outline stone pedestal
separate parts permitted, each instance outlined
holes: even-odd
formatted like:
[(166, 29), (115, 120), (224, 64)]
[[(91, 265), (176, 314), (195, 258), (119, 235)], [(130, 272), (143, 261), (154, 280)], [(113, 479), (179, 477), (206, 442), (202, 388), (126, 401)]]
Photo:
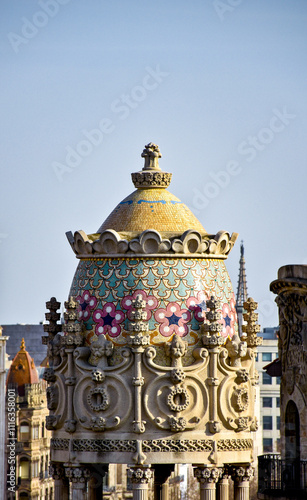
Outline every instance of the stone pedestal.
[(149, 482), (153, 475), (152, 471), (150, 467), (140, 466), (136, 466), (134, 467), (130, 467), (127, 471), (128, 476), (131, 480), (133, 493), (133, 500), (148, 500), (148, 486)]
[(221, 471), (217, 468), (209, 467), (203, 466), (205, 467), (198, 467), (194, 469), (194, 475), (200, 483), (200, 500), (216, 500), (216, 483), (220, 477)]

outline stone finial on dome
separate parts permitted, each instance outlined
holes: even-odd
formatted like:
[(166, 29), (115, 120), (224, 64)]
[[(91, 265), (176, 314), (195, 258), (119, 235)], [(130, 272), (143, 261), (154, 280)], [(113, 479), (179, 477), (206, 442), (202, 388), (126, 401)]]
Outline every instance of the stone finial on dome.
[(144, 166), (142, 171), (131, 174), (133, 182), (136, 188), (142, 189), (149, 188), (165, 188), (169, 186), (171, 180), (172, 174), (162, 171), (159, 165), (159, 160), (162, 156), (160, 151), (159, 146), (151, 142), (146, 145), (141, 155), (145, 160)]
[(162, 156), (160, 152), (159, 146), (151, 142), (152, 143), (146, 144), (144, 149), (141, 155), (145, 160), (143, 170), (157, 170), (161, 171), (158, 161)]

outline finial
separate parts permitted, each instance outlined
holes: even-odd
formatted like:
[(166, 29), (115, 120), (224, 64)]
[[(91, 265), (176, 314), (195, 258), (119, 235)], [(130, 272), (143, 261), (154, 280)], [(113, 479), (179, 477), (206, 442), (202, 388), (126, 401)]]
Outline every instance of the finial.
[(22, 339), (20, 347), (20, 350), (25, 351), (26, 350), (25, 347), (25, 342), (23, 337)]
[(161, 171), (158, 161), (162, 156), (160, 152), (159, 146), (151, 142), (149, 144), (145, 145), (145, 147), (141, 155), (145, 160), (144, 166), (143, 170), (157, 170)]
[(137, 172), (131, 174), (133, 182), (136, 188), (140, 189), (157, 188), (167, 188), (170, 183), (172, 175), (171, 173), (163, 172), (159, 166), (158, 160), (162, 157), (159, 147), (152, 142), (146, 145), (141, 155), (145, 159), (145, 163), (142, 171)]
[(241, 244), (240, 249), (241, 253), (241, 257), (244, 257), (244, 249), (243, 240), (241, 240)]

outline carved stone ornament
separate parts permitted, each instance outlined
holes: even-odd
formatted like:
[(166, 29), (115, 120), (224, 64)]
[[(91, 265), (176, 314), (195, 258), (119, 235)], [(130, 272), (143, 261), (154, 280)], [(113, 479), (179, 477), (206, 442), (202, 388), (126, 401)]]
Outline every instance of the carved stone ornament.
[(169, 424), (172, 431), (176, 432), (180, 432), (185, 430), (187, 423), (185, 418), (181, 417), (177, 418), (178, 417), (170, 417), (169, 420)]
[(65, 430), (69, 433), (74, 433), (76, 429), (76, 424), (77, 424), (76, 420), (72, 419), (69, 419), (65, 421), (64, 426)]
[(110, 403), (109, 398), (105, 389), (101, 387), (95, 387), (89, 391), (87, 399), (89, 405), (92, 410), (97, 412), (106, 410), (109, 406)]
[(50, 386), (46, 388), (47, 402), (47, 408), (50, 410), (55, 410), (57, 406), (58, 402), (58, 391), (56, 387), (54, 386)]
[(55, 480), (60, 480), (65, 478), (65, 470), (64, 466), (55, 463), (51, 463), (49, 466), (49, 475)]
[(239, 412), (245, 411), (248, 407), (249, 403), (249, 392), (247, 388), (234, 388), (233, 394), (234, 406)]
[[(87, 236), (85, 232), (80, 230), (74, 233), (74, 236), (70, 231), (66, 233), (67, 238), (73, 250), (78, 258), (101, 257), (111, 256), (113, 257), (126, 255), (127, 257), (132, 256), (142, 256), (145, 254), (149, 256), (157, 255), (166, 257), (175, 256), (183, 257), (184, 255), (201, 257), (226, 259), (232, 248), (237, 238), (237, 233), (230, 234), (225, 231), (221, 231), (214, 235), (207, 234), (203, 235), (196, 231), (189, 230), (184, 232), (180, 237), (176, 236), (165, 238), (158, 231), (149, 229), (144, 231), (129, 241), (123, 238), (114, 230), (108, 229), (100, 234), (92, 237), (91, 235)], [(93, 241), (93, 237), (97, 238)]]
[(133, 468), (129, 468), (127, 471), (128, 476), (130, 479), (132, 483), (141, 484), (148, 484), (152, 477), (153, 477), (153, 473), (151, 469), (148, 467), (135, 467)]
[(53, 369), (54, 368), (45, 368), (44, 372), (43, 373), (43, 379), (47, 381), (48, 382), (55, 382), (56, 378), (55, 373)]
[(249, 481), (253, 478), (254, 474), (254, 470), (253, 467), (249, 466), (245, 466), (237, 467), (233, 466), (235, 467), (230, 467), (230, 471), (232, 479), (236, 482)]
[(56, 415), (47, 415), (46, 418), (46, 429), (49, 430), (54, 430), (56, 428), (58, 419)]
[(201, 483), (216, 483), (220, 477), (222, 472), (222, 469), (217, 468), (213, 467), (198, 467), (194, 468), (194, 477)]
[(65, 467), (65, 473), (67, 478), (73, 483), (84, 483), (88, 481), (91, 475), (91, 474), (90, 470), (85, 467), (81, 466), (83, 467), (73, 466), (75, 467)]
[(180, 412), (184, 410), (188, 407), (190, 400), (189, 395), (187, 391), (184, 387), (177, 387), (179, 386), (171, 388), (170, 392), (167, 397), (167, 404), (171, 410), (176, 412)]

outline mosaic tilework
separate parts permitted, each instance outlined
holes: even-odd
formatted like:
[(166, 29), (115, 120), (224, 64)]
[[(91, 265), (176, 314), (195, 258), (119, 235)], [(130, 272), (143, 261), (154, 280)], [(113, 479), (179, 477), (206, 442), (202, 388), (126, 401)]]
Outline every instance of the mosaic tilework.
[(174, 333), (186, 339), (191, 347), (198, 342), (201, 324), (204, 318), (206, 307), (205, 301), (213, 294), (221, 303), (223, 331), (221, 335), (232, 337), (237, 328), (234, 293), (224, 261), (217, 259), (86, 259), (80, 261), (74, 277), (70, 293), (79, 301), (79, 317), (83, 322), (88, 332), (87, 339), (90, 343), (92, 335), (105, 335), (116, 345), (125, 345), (133, 298), (140, 292), (146, 302), (146, 310), (150, 333), (151, 343), (158, 345), (170, 339)]
[(118, 232), (133, 232), (135, 231), (142, 232), (145, 228), (158, 230), (159, 232), (170, 231), (182, 233), (192, 228), (202, 233), (206, 232), (202, 225), (185, 204), (184, 204), (175, 196), (165, 189), (159, 189), (139, 189), (135, 191), (118, 204), (98, 230), (98, 233), (108, 229), (112, 229)]

